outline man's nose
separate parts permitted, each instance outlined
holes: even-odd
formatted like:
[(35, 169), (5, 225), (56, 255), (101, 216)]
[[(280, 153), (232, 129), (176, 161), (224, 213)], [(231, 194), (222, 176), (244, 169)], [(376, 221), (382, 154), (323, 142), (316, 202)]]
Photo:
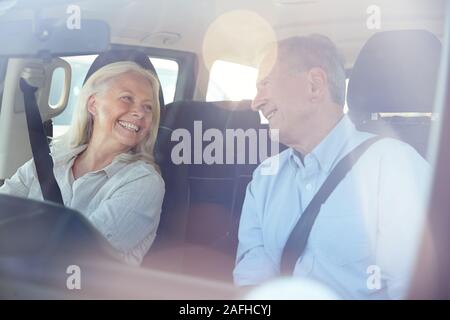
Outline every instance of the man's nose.
[(262, 90), (258, 90), (258, 91), (255, 97), (252, 102), (251, 107), (253, 111), (259, 111), (261, 108), (267, 101), (266, 95), (264, 94)]

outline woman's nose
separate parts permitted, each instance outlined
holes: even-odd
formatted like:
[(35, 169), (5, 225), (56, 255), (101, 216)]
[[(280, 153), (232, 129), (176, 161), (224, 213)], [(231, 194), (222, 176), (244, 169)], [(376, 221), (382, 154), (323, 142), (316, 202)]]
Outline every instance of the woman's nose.
[(143, 118), (144, 114), (144, 107), (139, 105), (135, 104), (132, 109), (131, 112), (132, 116), (139, 119)]

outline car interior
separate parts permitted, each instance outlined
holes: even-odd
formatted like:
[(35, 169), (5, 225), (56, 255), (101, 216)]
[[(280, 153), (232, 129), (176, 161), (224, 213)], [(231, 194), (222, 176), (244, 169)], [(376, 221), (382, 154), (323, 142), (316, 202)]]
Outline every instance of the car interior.
[[(377, 0), (378, 12), (368, 0), (343, 0), (338, 2), (317, 0), (216, 0), (204, 1), (160, 0), (39, 1), (17, 0), (0, 4), (0, 25), (21, 21), (42, 21), (50, 19), (55, 26), (64, 25), (73, 12), (67, 9), (73, 5), (81, 11), (81, 30), (85, 19), (103, 21), (109, 28), (110, 43), (86, 41), (81, 49), (69, 44), (63, 55), (58, 56), (32, 52), (28, 55), (15, 55), (13, 46), (7, 50), (0, 49), (0, 182), (12, 176), (16, 170), (32, 156), (23, 99), (18, 83), (23, 71), (44, 72), (36, 98), (45, 132), (48, 137), (56, 136), (58, 125), (68, 125), (78, 88), (94, 72), (106, 64), (118, 61), (133, 61), (157, 74), (161, 85), (160, 94), (161, 116), (155, 154), (165, 185), (166, 190), (156, 239), (139, 269), (129, 272), (134, 274), (119, 295), (153, 298), (181, 298), (229, 297), (236, 296), (236, 289), (232, 288), (232, 275), (237, 249), (239, 220), (247, 186), (255, 169), (275, 147), (268, 137), (268, 125), (262, 115), (251, 110), (251, 101), (255, 94), (255, 83), (248, 80), (244, 88), (240, 82), (244, 77), (231, 67), (249, 68), (255, 78), (259, 52), (269, 43), (292, 36), (320, 33), (330, 37), (344, 56), (348, 84), (346, 102), (347, 112), (358, 129), (399, 139), (411, 145), (433, 165), (436, 156), (432, 131), (440, 119), (435, 110), (435, 100), (445, 43), (445, 1), (405, 0), (394, 1)], [(224, 135), (223, 155), (232, 154), (232, 164), (196, 163), (193, 154), (189, 164), (174, 164), (171, 157), (174, 146), (173, 131), (182, 128), (195, 137), (195, 124), (201, 121), (203, 131), (214, 128)], [(266, 129), (267, 136), (256, 136), (257, 145), (267, 153), (253, 161), (246, 145), (245, 155), (228, 148), (226, 129)], [(14, 277), (23, 283), (38, 278), (44, 286), (35, 285), (24, 297), (57, 294), (48, 283), (48, 271), (36, 268), (33, 275), (28, 267), (20, 271), (16, 259), (2, 265), (15, 270), (5, 283)], [(213, 76), (216, 62), (228, 64), (229, 75), (240, 91), (238, 98), (226, 92), (226, 87), (212, 81), (213, 77), (227, 74), (227, 66)], [(144, 290), (144, 284), (152, 282), (174, 288), (150, 293)], [(16, 199), (1, 210), (14, 212), (16, 206), (35, 206)], [(176, 69), (164, 69), (158, 59), (176, 63)], [(119, 266), (102, 266), (108, 275), (113, 277)], [(12, 250), (5, 243), (6, 237), (0, 248), (0, 256)], [(15, 249), (24, 256), (38, 247)], [(75, 58), (83, 63), (83, 72), (78, 71)], [(379, 26), (369, 23), (379, 13)], [(166, 71), (175, 76), (168, 85)], [(16, 230), (33, 230), (35, 226), (20, 227)], [(276, 149), (279, 153), (288, 147), (280, 144)], [(246, 159), (245, 164), (238, 164), (237, 156)], [(208, 144), (204, 139), (199, 146), (204, 150)], [(66, 236), (69, 242), (76, 237), (75, 233)], [(57, 72), (61, 72), (59, 76), (64, 81), (55, 81)], [(98, 266), (91, 266), (94, 274), (98, 272)], [(42, 234), (52, 233), (43, 227)]]

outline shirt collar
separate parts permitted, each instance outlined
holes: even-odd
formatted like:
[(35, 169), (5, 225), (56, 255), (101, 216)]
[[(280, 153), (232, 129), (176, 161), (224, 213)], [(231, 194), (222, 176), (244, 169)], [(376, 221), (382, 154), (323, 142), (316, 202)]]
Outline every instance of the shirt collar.
[[(315, 158), (318, 162), (321, 170), (325, 170), (328, 174), (334, 165), (339, 159), (342, 151), (350, 138), (356, 131), (356, 129), (353, 123), (347, 115), (344, 115), (336, 125), (327, 135), (311, 152), (311, 153), (305, 156), (304, 161), (308, 157)], [(290, 158), (292, 164), (298, 165), (301, 163), (298, 152), (292, 148)]]
[(120, 160), (119, 156), (116, 156), (111, 163), (102, 169), (107, 175), (110, 178), (122, 168), (127, 164), (127, 163)]
[(50, 152), (51, 157), (52, 156), (54, 163), (55, 167), (68, 162), (82, 152), (87, 148), (87, 144), (84, 144), (66, 151), (60, 152), (54, 150)]

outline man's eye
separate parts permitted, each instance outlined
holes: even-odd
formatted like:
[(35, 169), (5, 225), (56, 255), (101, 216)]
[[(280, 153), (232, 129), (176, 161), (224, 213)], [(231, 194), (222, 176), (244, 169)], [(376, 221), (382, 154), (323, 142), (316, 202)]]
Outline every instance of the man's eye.
[(262, 88), (268, 86), (270, 83), (271, 82), (267, 79), (263, 79), (265, 80), (261, 80), (258, 84), (257, 82), (257, 88)]

